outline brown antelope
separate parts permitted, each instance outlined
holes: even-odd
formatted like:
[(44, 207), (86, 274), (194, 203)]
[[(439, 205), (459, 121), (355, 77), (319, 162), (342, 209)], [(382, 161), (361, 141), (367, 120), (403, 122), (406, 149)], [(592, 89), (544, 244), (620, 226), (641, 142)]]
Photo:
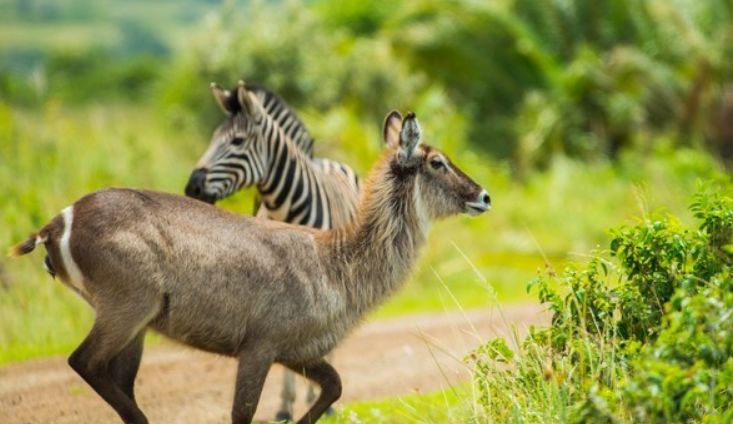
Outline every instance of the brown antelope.
[(251, 423), (270, 364), (279, 363), (320, 385), (320, 396), (298, 423), (313, 423), (342, 395), (339, 374), (323, 359), (358, 323), (367, 312), (387, 299), (407, 278), (425, 241), (430, 221), (460, 213), (478, 214), (490, 209), (490, 196), (436, 149), (420, 143), (421, 131), (412, 112), (403, 120), (399, 112), (391, 112), (383, 125), (387, 150), (369, 174), (355, 221), (343, 228), (326, 231), (234, 215), (195, 200), (169, 194), (127, 189), (109, 189), (89, 194), (67, 208), (40, 231), (10, 250), (14, 256), (29, 253), (40, 243), (46, 244), (48, 268), (92, 305), (97, 314), (91, 332), (69, 358), (69, 365), (128, 423), (147, 423), (147, 419), (135, 402), (133, 387), (142, 351), (143, 335), (148, 327), (196, 348), (239, 358), (232, 412), (232, 423)]

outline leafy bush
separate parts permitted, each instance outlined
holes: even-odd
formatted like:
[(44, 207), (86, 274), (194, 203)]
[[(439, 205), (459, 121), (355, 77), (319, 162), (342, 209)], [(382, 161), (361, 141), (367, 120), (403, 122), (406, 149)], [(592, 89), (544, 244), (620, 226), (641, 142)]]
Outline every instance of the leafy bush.
[(598, 254), (582, 269), (569, 269), (560, 277), (551, 270), (531, 283), (529, 288), (536, 288), (541, 302), (548, 304), (553, 315), (551, 327), (532, 330), (515, 355), (504, 341), (496, 338), (478, 349), (471, 357), (476, 366), (475, 379), (481, 394), (481, 403), (490, 419), (539, 422), (727, 422), (733, 415), (733, 244), (733, 199), (719, 190), (704, 189), (697, 194), (690, 209), (700, 223), (697, 230), (688, 229), (672, 216), (647, 218), (633, 226), (616, 229), (607, 255)]

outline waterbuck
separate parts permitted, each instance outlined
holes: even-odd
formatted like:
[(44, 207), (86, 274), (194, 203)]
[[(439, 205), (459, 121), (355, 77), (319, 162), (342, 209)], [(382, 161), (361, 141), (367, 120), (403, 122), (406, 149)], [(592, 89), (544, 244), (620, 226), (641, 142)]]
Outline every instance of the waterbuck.
[(69, 365), (128, 423), (147, 423), (147, 419), (134, 401), (133, 386), (142, 351), (143, 334), (148, 326), (178, 341), (201, 349), (239, 358), (232, 412), (232, 423), (251, 423), (266, 375), (272, 363), (279, 363), (317, 383), (322, 388), (319, 397), (298, 423), (313, 423), (342, 395), (339, 374), (323, 359), (369, 311), (392, 295), (407, 279), (426, 237), (430, 221), (460, 213), (475, 215), (490, 209), (490, 195), (449, 161), (440, 151), (420, 143), (421, 130), (412, 112), (403, 119), (397, 111), (389, 113), (383, 131), (387, 149), (368, 176), (355, 221), (346, 227), (327, 231), (235, 215), (185, 197), (148, 191), (109, 189), (89, 194), (64, 210), (36, 234), (11, 249), (13, 256), (29, 253), (40, 243), (46, 244), (48, 268), (92, 305), (97, 314), (90, 333), (69, 358)]

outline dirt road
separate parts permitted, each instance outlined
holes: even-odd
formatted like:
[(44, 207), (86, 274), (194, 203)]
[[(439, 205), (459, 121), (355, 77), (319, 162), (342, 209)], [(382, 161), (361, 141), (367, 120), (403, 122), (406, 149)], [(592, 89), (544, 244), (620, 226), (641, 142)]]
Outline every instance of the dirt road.
[[(473, 347), (493, 336), (509, 334), (513, 325), (522, 336), (529, 325), (547, 322), (549, 317), (536, 305), (519, 305), (462, 313), (440, 313), (373, 322), (363, 325), (336, 350), (335, 366), (341, 374), (344, 388), (341, 403), (438, 390), (469, 379), (469, 373), (462, 359)], [(141, 407), (152, 423), (228, 423), (234, 382), (235, 360), (197, 351), (172, 343), (166, 343), (146, 350), (137, 382), (136, 395)], [(22, 363), (0, 368), (0, 423), (55, 423), (66, 424), (119, 422), (116, 415), (67, 365), (64, 357)], [(259, 420), (271, 420), (278, 405), (282, 370), (274, 367), (267, 380), (257, 414)], [(303, 412), (304, 384), (299, 382), (296, 417)]]

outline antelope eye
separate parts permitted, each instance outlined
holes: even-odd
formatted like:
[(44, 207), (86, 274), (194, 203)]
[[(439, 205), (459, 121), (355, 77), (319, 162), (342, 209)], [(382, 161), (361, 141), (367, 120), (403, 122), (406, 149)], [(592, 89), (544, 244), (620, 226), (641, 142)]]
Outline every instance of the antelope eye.
[(235, 146), (239, 146), (243, 144), (244, 142), (244, 138), (240, 137), (236, 137), (231, 140), (231, 144)]
[(430, 160), (430, 164), (431, 166), (434, 170), (438, 170), (444, 168), (445, 168), (445, 164), (441, 159), (437, 158), (434, 158)]

